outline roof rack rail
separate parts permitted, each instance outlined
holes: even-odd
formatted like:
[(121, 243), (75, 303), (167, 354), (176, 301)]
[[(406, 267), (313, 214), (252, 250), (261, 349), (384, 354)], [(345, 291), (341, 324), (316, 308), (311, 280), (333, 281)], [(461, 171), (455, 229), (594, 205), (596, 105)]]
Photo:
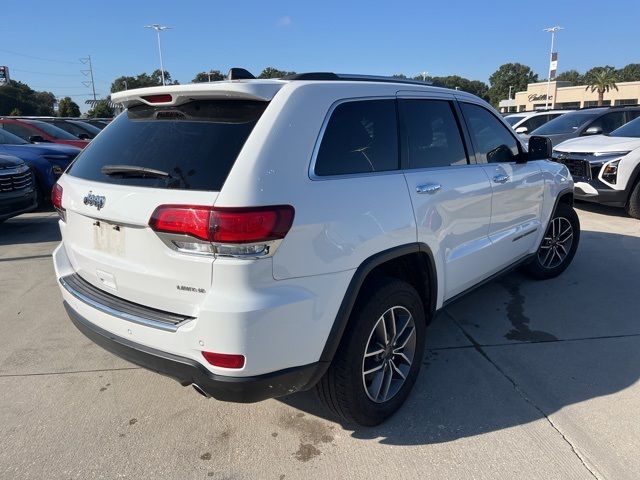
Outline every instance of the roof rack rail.
[(309, 80), (332, 81), (355, 81), (372, 82), (395, 83), (422, 85), (431, 86), (432, 82), (394, 77), (369, 75), (347, 74), (338, 74), (330, 72), (309, 72), (305, 73), (302, 73), (290, 75), (282, 77), (283, 80)]

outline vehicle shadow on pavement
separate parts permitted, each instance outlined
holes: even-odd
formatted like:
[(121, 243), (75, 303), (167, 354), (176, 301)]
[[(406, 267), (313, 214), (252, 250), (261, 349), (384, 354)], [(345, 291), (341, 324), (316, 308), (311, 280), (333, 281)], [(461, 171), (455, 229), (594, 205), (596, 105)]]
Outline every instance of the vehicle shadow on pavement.
[[(624, 390), (640, 379), (640, 299), (637, 288), (640, 278), (640, 237), (584, 230), (574, 263), (559, 278), (546, 281), (532, 281), (517, 271), (482, 287), (440, 312), (427, 331), (428, 345), (421, 372), (412, 393), (402, 409), (379, 427), (365, 428), (340, 424), (353, 438), (376, 439), (385, 444), (408, 445), (442, 443), (539, 421), (545, 429), (553, 427), (548, 417), (567, 407)], [(333, 422), (342, 423), (322, 409), (311, 390), (280, 399), (286, 404)], [(616, 415), (629, 415), (629, 422), (638, 421), (631, 412), (617, 412)]]
[(626, 212), (624, 208), (617, 207), (613, 207), (600, 204), (583, 201), (577, 201), (574, 203), (574, 207), (579, 210), (615, 217), (627, 218), (631, 218)]
[(58, 216), (53, 212), (40, 212), (34, 214), (26, 215), (22, 215), (8, 220), (0, 224), (0, 245), (14, 245), (29, 244), (60, 241), (61, 237), (58, 225)]

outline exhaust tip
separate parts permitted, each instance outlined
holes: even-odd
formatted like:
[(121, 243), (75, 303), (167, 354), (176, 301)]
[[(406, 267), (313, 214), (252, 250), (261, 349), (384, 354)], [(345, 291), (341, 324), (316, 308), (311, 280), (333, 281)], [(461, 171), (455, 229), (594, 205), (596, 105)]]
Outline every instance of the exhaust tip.
[(200, 386), (194, 383), (192, 385), (195, 391), (199, 393), (201, 395), (206, 398), (210, 398), (210, 395), (205, 392)]

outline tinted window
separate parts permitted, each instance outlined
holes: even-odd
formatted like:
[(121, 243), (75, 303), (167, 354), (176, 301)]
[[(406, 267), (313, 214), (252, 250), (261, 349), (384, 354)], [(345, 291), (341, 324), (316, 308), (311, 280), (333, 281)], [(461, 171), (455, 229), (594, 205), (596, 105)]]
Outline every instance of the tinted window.
[(603, 133), (609, 133), (614, 130), (621, 126), (625, 124), (625, 118), (624, 111), (618, 111), (614, 112), (608, 113), (593, 121), (588, 127), (589, 128), (594, 127), (601, 128)]
[(520, 121), (525, 117), (521, 116), (515, 115), (510, 115), (505, 117), (504, 116), (505, 121), (511, 125), (512, 126), (516, 124), (516, 123)]
[(57, 139), (72, 140), (77, 140), (77, 137), (51, 124), (42, 121), (32, 120), (25, 120), (25, 124), (26, 123), (33, 125), (52, 137)]
[(53, 125), (67, 132), (72, 134), (77, 137), (80, 133), (87, 133), (84, 131), (78, 127), (72, 124), (61, 121), (55, 121), (54, 120)]
[(599, 115), (599, 112), (576, 112), (565, 114), (546, 123), (534, 132), (528, 132), (537, 135), (547, 135), (573, 133), (586, 123)]
[[(177, 107), (154, 107), (143, 105), (133, 107), (117, 117), (112, 124), (89, 144), (67, 172), (73, 176), (101, 182), (159, 188), (216, 191), (220, 190), (246, 140), (266, 107), (267, 102), (232, 100), (191, 102)], [(160, 178), (120, 173), (107, 175), (102, 172), (104, 166), (128, 166), (148, 168), (165, 172), (168, 176)]]
[(538, 128), (549, 121), (549, 116), (545, 114), (546, 115), (539, 115), (532, 117), (521, 125), (527, 127), (527, 132), (531, 132), (537, 128)]
[(28, 142), (17, 136), (1, 129), (0, 130), (0, 144), (27, 144)]
[(85, 132), (94, 136), (100, 133), (100, 129), (89, 123), (84, 121), (70, 121), (69, 123), (73, 124), (81, 129)]
[(19, 124), (15, 123), (4, 123), (3, 128), (7, 131), (23, 139), (24, 140), (28, 141), (30, 136), (37, 135), (39, 133)]
[(629, 116), (628, 118), (630, 119), (634, 119), (639, 117), (640, 115), (640, 110), (630, 110), (627, 112)]
[(486, 109), (476, 105), (465, 103), (461, 103), (461, 107), (475, 148), (476, 154), (480, 156), (480, 161), (485, 161), (490, 163), (515, 161), (519, 153), (518, 143), (511, 131)]
[(335, 108), (325, 130), (316, 160), (315, 173), (320, 176), (385, 171), (398, 169), (397, 126), (395, 100), (368, 100), (342, 103)]
[(431, 100), (406, 99), (399, 102), (402, 122), (402, 137), (403, 155), (409, 168), (422, 168), (447, 166), (459, 164), (467, 164), (467, 159), (459, 128), (449, 101)]
[(612, 137), (631, 137), (640, 138), (640, 118), (636, 118), (636, 119), (611, 132), (610, 135)]

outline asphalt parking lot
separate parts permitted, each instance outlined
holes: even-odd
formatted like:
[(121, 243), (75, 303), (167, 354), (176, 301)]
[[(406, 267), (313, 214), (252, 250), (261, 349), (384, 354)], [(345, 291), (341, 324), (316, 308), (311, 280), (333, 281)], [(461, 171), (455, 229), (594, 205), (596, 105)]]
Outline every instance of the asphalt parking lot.
[(622, 211), (581, 204), (582, 240), (573, 264), (559, 279), (535, 283), (516, 272), (482, 287), (441, 313), (428, 331), (428, 349), (417, 385), (403, 410), (379, 428), (350, 428), (319, 410), (309, 392), (252, 405), (229, 404), (202, 398), (191, 389), (115, 358), (90, 342), (72, 326), (63, 309), (49, 256), (59, 240), (56, 214), (47, 212), (20, 216), (0, 225), (0, 430), (0, 479), (39, 478), (313, 479), (318, 478), (444, 478), (637, 479), (640, 475), (640, 382), (640, 222), (624, 216)]

